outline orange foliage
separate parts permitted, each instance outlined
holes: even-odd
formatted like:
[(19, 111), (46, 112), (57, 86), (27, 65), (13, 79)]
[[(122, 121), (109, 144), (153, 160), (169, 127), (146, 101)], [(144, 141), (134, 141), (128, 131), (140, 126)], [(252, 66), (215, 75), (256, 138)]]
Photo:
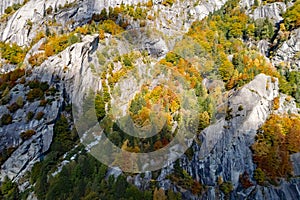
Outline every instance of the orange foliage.
[(281, 177), (287, 177), (291, 174), (292, 170), (290, 161), (289, 156), (291, 153), (300, 152), (300, 115), (284, 115), (282, 116), (273, 114), (270, 117), (261, 128), (262, 133), (258, 134), (255, 142), (252, 147), (254, 154), (253, 158), (255, 163), (266, 173), (266, 175), (272, 178)]

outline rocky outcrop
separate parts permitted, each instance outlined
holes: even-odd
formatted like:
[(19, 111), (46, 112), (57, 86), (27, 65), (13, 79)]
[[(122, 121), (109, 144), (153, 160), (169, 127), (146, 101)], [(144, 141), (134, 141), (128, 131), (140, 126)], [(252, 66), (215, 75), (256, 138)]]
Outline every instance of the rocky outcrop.
[[(21, 46), (26, 45), (28, 46), (39, 31), (45, 31), (49, 23), (55, 21), (57, 25), (58, 32), (68, 27), (69, 30), (73, 30), (78, 26), (82, 25), (88, 22), (94, 13), (100, 13), (103, 8), (114, 7), (120, 5), (120, 1), (115, 0), (111, 1), (107, 0), (103, 1), (88, 0), (80, 1), (73, 0), (69, 1), (63, 0), (48, 1), (46, 0), (31, 0), (12, 15), (9, 19), (4, 29), (5, 30), (0, 30), (0, 40), (5, 41), (14, 42)], [(153, 16), (158, 15), (154, 21), (149, 20), (148, 23), (167, 35), (181, 35), (186, 31), (187, 31), (193, 21), (203, 18), (213, 11), (220, 8), (227, 0), (213, 0), (208, 2), (192, 0), (186, 0), (183, 7), (183, 2), (177, 1), (173, 4), (172, 9), (168, 7), (161, 5), (160, 2), (156, 2), (151, 10), (148, 14)], [(122, 3), (133, 5), (139, 3), (144, 3), (149, 2), (146, 0), (127, 0)], [(51, 7), (51, 13), (49, 10)]]
[(269, 4), (262, 6), (257, 7), (259, 8), (254, 9), (252, 16), (254, 20), (262, 18), (267, 18), (275, 21), (277, 23), (284, 19), (280, 15), (286, 11), (286, 4), (282, 2), (276, 2), (274, 3)]
[[(222, 177), (224, 181), (230, 181), (236, 188), (238, 184), (239, 176), (245, 172), (252, 175), (254, 166), (252, 162), (252, 154), (250, 148), (249, 148), (254, 141), (257, 129), (264, 123), (272, 109), (272, 99), (278, 95), (278, 85), (277, 81), (273, 83), (270, 77), (260, 74), (254, 80), (240, 90), (233, 93), (228, 101), (227, 116), (203, 131), (200, 137), (202, 144), (200, 147), (195, 147), (196, 151), (193, 160), (189, 163), (184, 164), (189, 172), (204, 184), (207, 185), (213, 185), (216, 183), (218, 176)], [(267, 88), (267, 84), (269, 84), (269, 88)]]
[(296, 153), (291, 155), (291, 160), (293, 165), (294, 173), (295, 176), (300, 176), (300, 164), (299, 166), (300, 160), (300, 153)]
[[(227, 116), (218, 121), (204, 130), (199, 137), (201, 141), (199, 146), (196, 142), (193, 146), (194, 156), (190, 162), (185, 156), (181, 160), (181, 166), (193, 176), (208, 188), (205, 194), (201, 196), (201, 199), (224, 199), (223, 194), (219, 192), (217, 184), (219, 177), (224, 181), (231, 182), (235, 189), (231, 195), (230, 199), (281, 199), (283, 196), (285, 199), (294, 198), (299, 198), (300, 194), (298, 189), (300, 182), (297, 178), (287, 182), (283, 180), (278, 188), (257, 186), (253, 186), (247, 189), (241, 189), (239, 179), (240, 175), (246, 172), (252, 177), (255, 166), (252, 160), (252, 153), (250, 148), (254, 141), (257, 129), (265, 122), (272, 110), (272, 100), (279, 95), (278, 82), (265, 75), (261, 74), (248, 84), (238, 91), (233, 91), (230, 96), (228, 101)], [(171, 188), (176, 190), (172, 184), (163, 177), (172, 172), (172, 165), (167, 168), (163, 169), (160, 178), (160, 186), (166, 189)], [(299, 158), (298, 154), (293, 154), (291, 158), (294, 164), (294, 171), (298, 174), (299, 166)], [(185, 191), (184, 195), (186, 199), (199, 199)], [(256, 180), (251, 180), (254, 184)]]
[(248, 10), (249, 9), (254, 5), (255, 1), (256, 0), (241, 0), (239, 4), (240, 4), (241, 7), (247, 9)]
[(283, 43), (276, 52), (272, 59), (272, 61), (275, 66), (279, 66), (284, 65), (283, 67), (287, 67), (291, 70), (299, 70), (300, 68), (300, 58), (299, 60), (300, 54), (299, 56), (300, 48), (300, 29), (296, 29), (291, 32), (290, 37), (287, 41), (283, 42)]
[[(51, 104), (44, 107), (40, 106), (40, 102), (27, 103), (13, 115), (14, 123), (0, 128), (1, 143), (1, 147), (6, 147), (15, 146), (17, 148), (1, 167), (0, 179), (2, 179), (6, 176), (15, 181), (17, 181), (32, 167), (35, 162), (39, 161), (40, 157), (48, 150), (51, 144), (53, 135), (53, 127), (56, 119), (58, 118), (63, 106), (66, 104), (71, 103), (72, 95), (78, 95), (80, 94), (72, 91), (81, 91), (82, 87), (96, 83), (98, 83), (91, 78), (92, 74), (89, 69), (88, 71), (89, 65), (87, 64), (88, 56), (88, 52), (93, 50), (93, 45), (98, 43), (97, 36), (88, 36), (82, 40), (84, 41), (68, 48), (60, 54), (49, 58), (39, 67), (34, 68), (29, 79), (32, 80), (38, 80), (42, 82), (47, 82), (51, 86), (55, 87), (58, 92), (56, 92)], [(11, 96), (11, 102), (13, 102), (21, 95), (24, 100), (29, 87), (25, 87), (20, 84), (16, 86), (19, 89), (12, 89)], [(26, 116), (28, 112), (36, 113), (41, 112), (45, 113), (43, 119), (39, 120), (34, 119), (28, 123)], [(20, 133), (27, 130), (35, 130), (36, 134), (28, 140), (24, 141), (20, 140)], [(5, 106), (0, 106), (1, 113), (7, 113), (8, 111)], [(74, 82), (75, 78), (78, 82)]]

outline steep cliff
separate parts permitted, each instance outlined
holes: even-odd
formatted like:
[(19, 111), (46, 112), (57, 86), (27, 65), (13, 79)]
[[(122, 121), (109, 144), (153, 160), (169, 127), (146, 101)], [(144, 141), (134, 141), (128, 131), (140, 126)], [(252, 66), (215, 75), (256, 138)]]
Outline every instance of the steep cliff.
[[(227, 1), (177, 1), (168, 4), (164, 1), (156, 1), (146, 10), (147, 18), (142, 20), (134, 20), (132, 16), (124, 16), (119, 13), (115, 22), (120, 24), (126, 19), (128, 31), (141, 28), (141, 21), (145, 20), (144, 26), (152, 26), (156, 28), (155, 32), (162, 34), (157, 38), (137, 38), (133, 49), (148, 52), (149, 60), (139, 57), (125, 66), (129, 68), (135, 66), (139, 76), (134, 79), (112, 84), (111, 77), (124, 69), (124, 59), (128, 49), (120, 38), (132, 37), (125, 34), (115, 38), (111, 33), (86, 33), (74, 30), (87, 24), (92, 24), (94, 19), (105, 8), (120, 6), (120, 1), (114, 0), (96, 1), (92, 0), (76, 1), (58, 0), (54, 1), (38, 0), (29, 0), (5, 20), (0, 26), (0, 35), (1, 41), (29, 48), (21, 65), (8, 64), (5, 59), (1, 60), (1, 74), (8, 74), (19, 68), (24, 70), (25, 75), (10, 82), (11, 86), (7, 86), (7, 91), (1, 91), (1, 102), (0, 109), (1, 117), (12, 118), (7, 122), (3, 119), (0, 125), (0, 151), (14, 148), (1, 165), (0, 180), (4, 181), (6, 176), (19, 184), (19, 190), (24, 191), (34, 186), (27, 176), (34, 164), (44, 159), (51, 150), (54, 134), (54, 127), (62, 114), (68, 118), (70, 130), (74, 126), (72, 115), (68, 108), (80, 105), (82, 100), (88, 98), (88, 91), (91, 87), (96, 92), (107, 92), (112, 104), (116, 105), (124, 112), (128, 109), (124, 104), (133, 97), (140, 86), (136, 82), (143, 80), (143, 75), (149, 74), (155, 64), (166, 56), (169, 51), (173, 49), (175, 43), (183, 38), (194, 22), (202, 19), (223, 6)], [(183, 199), (300, 199), (299, 187), (300, 161), (299, 153), (293, 153), (290, 157), (293, 175), (290, 179), (278, 178), (278, 185), (260, 184), (253, 176), (257, 167), (253, 160), (252, 146), (256, 140), (256, 136), (260, 128), (273, 113), (281, 115), (288, 114), (299, 114), (294, 98), (281, 92), (279, 79), (262, 74), (258, 75), (251, 81), (240, 86), (238, 82), (231, 90), (225, 91), (224, 85), (229, 86), (222, 81), (218, 69), (212, 69), (212, 74), (206, 73), (225, 57), (223, 56), (217, 61), (209, 63), (205, 59), (197, 60), (197, 69), (206, 71), (200, 74), (206, 78), (202, 87), (206, 87), (204, 91), (213, 96), (218, 103), (215, 109), (215, 117), (211, 124), (199, 133), (189, 152), (190, 155), (183, 155), (179, 161), (181, 168), (187, 172), (187, 176), (204, 187), (200, 193), (192, 192), (192, 188), (185, 188), (170, 178), (178, 166), (170, 164), (159, 171), (140, 174), (126, 174), (128, 182), (132, 183), (141, 189), (149, 189), (153, 181), (162, 189), (181, 193)], [(273, 57), (262, 61), (254, 57), (253, 62), (255, 66), (262, 66), (271, 60), (270, 67), (275, 70), (274, 66), (285, 65), (292, 71), (299, 71), (300, 29), (294, 29), (287, 40), (282, 43), (273, 53)], [(276, 2), (250, 9), (254, 5), (254, 1), (241, 1), (240, 5), (247, 8), (247, 14), (254, 20), (268, 18), (275, 24), (283, 20), (281, 15), (291, 4)], [(32, 57), (46, 54), (45, 46), (52, 37), (48, 36), (38, 38), (39, 32), (51, 32), (52, 36), (72, 33), (78, 40), (65, 49), (45, 58), (40, 63), (33, 65)], [(71, 162), (82, 156), (77, 145), (60, 157), (49, 177), (55, 177)], [(269, 57), (271, 40), (267, 38), (257, 41), (246, 41), (265, 55)], [(123, 4), (147, 8), (148, 0), (124, 0)], [(1, 1), (0, 6), (0, 16), (6, 8), (23, 1)], [(109, 168), (106, 174), (106, 180), (111, 174), (116, 178), (124, 174), (117, 168)], [(232, 54), (228, 53), (228, 68), (241, 62)], [(118, 99), (113, 97), (112, 87), (118, 88), (123, 96)], [(101, 70), (109, 62), (113, 62), (112, 67), (108, 73), (103, 75)], [(205, 45), (197, 47), (196, 53), (203, 56)], [(245, 188), (241, 182), (244, 174), (250, 186)], [(236, 68), (232, 77), (244, 78)], [(233, 189), (228, 192), (221, 187), (222, 183)], [(274, 101), (278, 98), (279, 104), (278, 108), (274, 109)], [(217, 37), (214, 32), (208, 33), (208, 38)], [(27, 199), (35, 198), (35, 194), (31, 193)], [(214, 48), (210, 51), (214, 54), (218, 51)], [(183, 51), (182, 56), (191, 53)], [(222, 42), (216, 39), (216, 45)], [(108, 102), (103, 110), (108, 109)], [(232, 48), (245, 48), (241, 46)], [(180, 62), (179, 58), (174, 63)], [(249, 59), (245, 55), (244, 60)]]

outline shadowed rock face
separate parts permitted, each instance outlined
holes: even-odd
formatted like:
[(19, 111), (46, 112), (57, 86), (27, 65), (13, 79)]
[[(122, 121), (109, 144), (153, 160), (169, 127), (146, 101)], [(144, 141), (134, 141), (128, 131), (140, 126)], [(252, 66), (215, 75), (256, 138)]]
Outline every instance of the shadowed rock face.
[[(53, 128), (55, 121), (60, 115), (63, 106), (70, 103), (71, 95), (77, 95), (79, 99), (81, 94), (82, 87), (89, 86), (96, 89), (99, 88), (95, 84), (99, 83), (92, 76), (92, 74), (87, 63), (88, 57), (88, 52), (93, 50), (92, 46), (98, 43), (98, 36), (87, 36), (82, 43), (76, 44), (68, 48), (59, 55), (50, 58), (40, 66), (42, 67), (34, 68), (30, 77), (30, 80), (38, 80), (42, 82), (46, 82), (57, 89), (55, 96), (51, 104), (44, 107), (39, 106), (40, 102), (29, 103), (25, 104), (23, 108), (19, 109), (13, 116), (16, 121), (10, 125), (6, 126), (0, 128), (1, 143), (1, 147), (17, 146), (17, 149), (11, 156), (2, 166), (0, 176), (2, 180), (6, 175), (17, 181), (21, 177), (32, 167), (35, 162), (39, 160), (40, 156), (48, 150), (51, 144), (53, 135)], [(44, 116), (42, 120), (33, 120), (29, 122), (26, 121), (26, 114), (29, 112), (37, 113), (39, 112), (43, 112)], [(17, 85), (18, 91), (18, 95), (13, 93), (12, 91), (11, 96), (16, 97), (11, 99), (13, 103), (17, 97), (21, 95), (26, 99), (25, 94), (29, 89), (28, 87), (21, 87), (24, 85)], [(31, 138), (23, 142), (20, 138), (20, 133), (27, 130), (35, 130), (36, 134)], [(6, 106), (0, 106), (0, 110), (7, 112)], [(69, 69), (66, 74), (64, 70), (66, 66)]]

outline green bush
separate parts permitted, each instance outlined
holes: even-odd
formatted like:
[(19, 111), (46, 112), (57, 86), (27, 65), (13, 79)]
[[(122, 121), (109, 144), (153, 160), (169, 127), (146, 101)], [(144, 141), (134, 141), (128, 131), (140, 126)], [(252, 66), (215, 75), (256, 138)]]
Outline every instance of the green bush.
[(7, 177), (5, 177), (5, 178), (1, 185), (0, 190), (0, 199), (7, 200), (20, 199), (20, 194), (17, 183), (13, 182)]
[(6, 8), (5, 11), (6, 14), (9, 14), (13, 12), (13, 8), (10, 6)]
[(23, 98), (24, 97), (20, 96), (16, 99), (16, 104), (21, 108), (22, 108), (24, 104)]
[(9, 63), (17, 65), (16, 64), (22, 63), (28, 50), (28, 48), (23, 48), (14, 43), (12, 44), (1, 42), (0, 43), (0, 51), (2, 58), (3, 58), (9, 62)]
[(258, 184), (263, 185), (266, 179), (266, 176), (264, 172), (261, 168), (257, 168), (256, 170), (255, 168), (254, 175), (255, 176), (253, 176), (255, 180), (256, 180)]
[(32, 102), (37, 99), (41, 99), (44, 95), (44, 93), (42, 89), (38, 88), (33, 88), (35, 89), (30, 90), (27, 95), (27, 100), (30, 102)]
[(290, 30), (297, 28), (300, 26), (300, 2), (298, 1), (296, 1), (294, 5), (292, 7), (288, 8), (286, 13), (283, 15), (284, 19), (285, 27)]
[(32, 120), (34, 117), (34, 113), (31, 111), (30, 110), (27, 114), (26, 118), (28, 122)]
[(1, 124), (3, 125), (7, 125), (11, 124), (13, 119), (11, 115), (9, 114), (3, 114), (1, 118)]
[(225, 194), (227, 195), (228, 194), (232, 191), (233, 191), (234, 187), (233, 189), (233, 186), (231, 182), (223, 182), (220, 186), (220, 190)]

